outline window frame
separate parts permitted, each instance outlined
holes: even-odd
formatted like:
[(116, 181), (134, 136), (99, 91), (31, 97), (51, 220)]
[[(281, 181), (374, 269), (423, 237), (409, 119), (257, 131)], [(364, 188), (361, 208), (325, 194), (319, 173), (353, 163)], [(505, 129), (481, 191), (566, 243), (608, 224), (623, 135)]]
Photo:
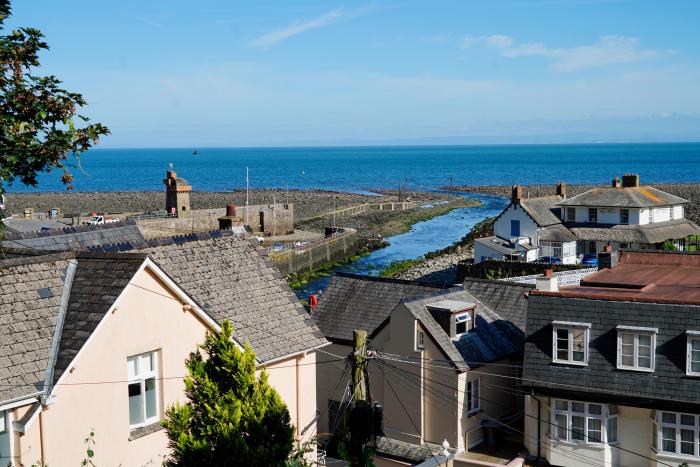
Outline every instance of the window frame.
[[(692, 371), (692, 354), (693, 353), (692, 344), (695, 340), (700, 343), (700, 331), (695, 331), (687, 330), (686, 333), (686, 375), (700, 377), (700, 371)], [(700, 359), (696, 361), (700, 364)]]
[(598, 209), (596, 208), (588, 208), (588, 223), (598, 223)]
[(417, 319), (415, 322), (414, 345), (414, 349), (417, 351), (424, 351), (424, 340), (425, 338), (424, 333)]
[[(652, 448), (655, 452), (661, 455), (678, 457), (686, 459), (700, 459), (700, 415), (668, 411), (657, 410), (652, 413), (653, 434)], [(693, 454), (689, 454), (681, 452), (683, 444), (682, 435), (683, 430), (693, 432)], [(664, 450), (664, 442), (671, 438), (663, 438), (664, 428), (670, 429), (674, 430), (674, 451)], [(693, 417), (693, 425), (686, 425), (682, 423), (683, 417)], [(664, 421), (664, 414), (674, 415), (674, 422)]]
[[(550, 431), (549, 436), (552, 441), (599, 446), (617, 444), (619, 439), (619, 413), (616, 406), (600, 403), (561, 399), (551, 399)], [(573, 418), (583, 419), (581, 439), (573, 439), (574, 430)], [(610, 424), (611, 420), (615, 420), (615, 427), (614, 440), (610, 441)], [(599, 421), (599, 430), (592, 430), (591, 420)], [(564, 417), (566, 425), (561, 425), (556, 422), (557, 416)], [(599, 440), (591, 439), (591, 432), (599, 432)], [(592, 406), (601, 407), (598, 414), (590, 410)], [(583, 405), (583, 411), (574, 410), (576, 404)], [(558, 403), (566, 403), (566, 409), (558, 408)], [(560, 437), (563, 428), (564, 437)], [(613, 414), (612, 407), (615, 409)]]
[(567, 207), (566, 212), (567, 221), (574, 222), (576, 222), (576, 208), (574, 207)]
[[(142, 400), (143, 422), (131, 424), (131, 412), (130, 405), (128, 405), (129, 426), (129, 430), (132, 430), (153, 424), (160, 421), (161, 417), (160, 402), (160, 383), (158, 374), (159, 368), (158, 355), (158, 351), (156, 350), (134, 355), (127, 357), (127, 389), (133, 384), (140, 383), (141, 398)], [(155, 408), (156, 414), (151, 417), (147, 417), (146, 381), (153, 378), (155, 386), (154, 390), (155, 394)], [(140, 363), (143, 357), (151, 357), (151, 371), (141, 373)], [(133, 358), (137, 363), (135, 376), (129, 375), (129, 363)]]
[(8, 418), (9, 411), (5, 410), (0, 410), (0, 434), (5, 434), (8, 430)]
[(629, 225), (629, 216), (630, 212), (629, 209), (625, 208), (621, 208), (620, 211), (620, 224), (625, 225)]
[[(521, 235), (521, 224), (519, 219), (511, 219), (510, 224), (510, 230), (511, 238), (519, 238)], [(517, 234), (513, 232), (517, 229)], [(516, 227), (518, 228), (513, 228)]]
[[(590, 333), (591, 324), (579, 322), (553, 321), (552, 324), (552, 362), (558, 364), (581, 366), (588, 366)], [(577, 329), (583, 329), (584, 333), (584, 356), (583, 361), (573, 360), (574, 344), (573, 331)], [(557, 330), (568, 330), (567, 341), (567, 350), (568, 360), (560, 359), (558, 355), (558, 339)]]
[(481, 410), (481, 397), (480, 378), (478, 377), (472, 380), (467, 380), (467, 385), (465, 393), (465, 396), (467, 404), (467, 415), (473, 415)]
[[(471, 311), (463, 311), (465, 312), (454, 313), (453, 317), (455, 324), (455, 338), (460, 336), (468, 333), (474, 327), (472, 321), (472, 315)], [(465, 324), (465, 331), (461, 333), (457, 331), (457, 325), (463, 323)]]
[[(658, 329), (654, 328), (630, 326), (617, 326), (617, 369), (622, 370), (648, 372), (655, 372), (656, 337), (658, 333)], [(650, 336), (650, 368), (639, 366), (639, 360), (640, 356), (639, 351), (639, 335)], [(633, 334), (633, 366), (622, 364), (622, 347), (624, 334)]]

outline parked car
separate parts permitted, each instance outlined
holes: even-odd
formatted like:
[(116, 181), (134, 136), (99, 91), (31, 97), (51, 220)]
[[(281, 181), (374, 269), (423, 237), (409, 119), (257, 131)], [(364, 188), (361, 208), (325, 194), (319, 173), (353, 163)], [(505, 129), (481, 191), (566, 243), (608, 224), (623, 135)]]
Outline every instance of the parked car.
[(537, 259), (537, 262), (551, 264), (562, 264), (562, 262), (560, 258), (555, 256), (542, 256)]
[(89, 221), (85, 224), (92, 225), (99, 225), (118, 222), (118, 219), (112, 219), (114, 218), (108, 216), (96, 215)]
[(597, 266), (598, 264), (597, 256), (594, 254), (587, 254), (583, 256), (583, 257), (580, 264), (590, 266)]

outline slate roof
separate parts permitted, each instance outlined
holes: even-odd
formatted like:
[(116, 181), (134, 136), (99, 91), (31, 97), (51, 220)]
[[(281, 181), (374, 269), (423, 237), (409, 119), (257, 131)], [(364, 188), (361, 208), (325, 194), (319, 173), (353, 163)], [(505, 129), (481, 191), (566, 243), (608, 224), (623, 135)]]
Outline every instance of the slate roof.
[(675, 196), (650, 186), (641, 186), (637, 187), (597, 187), (578, 195), (562, 201), (560, 206), (617, 207), (655, 207), (675, 205), (688, 203), (688, 200)]
[[(380, 455), (414, 463), (420, 463), (431, 457), (435, 454), (443, 452), (443, 448), (438, 444), (427, 442), (421, 445), (382, 436), (376, 438), (376, 452)], [(449, 451), (454, 454), (457, 450), (451, 447)]]
[(255, 352), (259, 361), (264, 362), (319, 347), (327, 343), (322, 334), (275, 267), (250, 240), (223, 231), (211, 236), (197, 237), (193, 242), (184, 237), (147, 242), (138, 250), (145, 253), (195, 301), (202, 309), (216, 321), (230, 320), (234, 327), (234, 337), (240, 342), (248, 341)]
[(365, 330), (371, 335), (379, 328), (390, 315), (392, 311), (403, 298), (433, 293), (443, 288), (438, 285), (404, 280), (379, 278), (340, 273), (336, 273), (325, 290), (316, 309), (312, 314), (319, 328), (327, 338), (334, 341), (351, 342), (354, 328)]
[[(521, 352), (523, 333), (514, 324), (506, 320), (471, 294), (460, 288), (453, 288), (437, 294), (418, 298), (403, 300), (402, 303), (424, 327), (449, 360), (460, 370), (481, 366), (482, 364), (499, 360)], [(426, 306), (439, 300), (452, 300), (475, 303), (476, 307), (476, 324), (473, 330), (454, 339), (450, 338), (443, 328), (435, 320)]]
[(0, 402), (12, 400), (37, 393), (43, 390), (46, 370), (49, 358), (57, 315), (64, 289), (65, 280), (71, 255), (62, 255), (57, 258), (31, 258), (27, 260), (9, 260), (0, 262)]
[(471, 294), (493, 310), (497, 310), (498, 314), (505, 319), (510, 321), (521, 330), (525, 331), (527, 312), (527, 300), (526, 295), (535, 288), (534, 285), (489, 280), (485, 279), (466, 278), (463, 283), (466, 290)]
[(578, 240), (575, 234), (565, 226), (561, 224), (555, 224), (546, 227), (542, 229), (539, 233), (539, 241), (556, 242), (570, 242)]
[(608, 225), (604, 226), (587, 224), (566, 224), (579, 240), (590, 240), (635, 243), (650, 244), (661, 243), (667, 240), (683, 238), (690, 235), (700, 235), (700, 227), (686, 219), (679, 219), (658, 223), (635, 225)]
[[(627, 405), (634, 405), (635, 401), (641, 401), (644, 407), (665, 407), (672, 410), (681, 410), (683, 405), (696, 408), (700, 398), (700, 379), (687, 377), (685, 373), (686, 345), (686, 330), (700, 330), (700, 306), (647, 303), (576, 298), (533, 294), (528, 301), (527, 331), (522, 384), (552, 394), (582, 394), (582, 397), (599, 398), (608, 402), (623, 401)], [(617, 325), (659, 328), (656, 340), (656, 364), (653, 372), (624, 371), (616, 369)], [(552, 330), (551, 323), (555, 320), (591, 323), (588, 365), (581, 367), (553, 364), (551, 355), (552, 349)]]
[(120, 244), (135, 244), (145, 241), (137, 225), (132, 221), (126, 221), (100, 225), (90, 225), (74, 227), (66, 227), (62, 229), (34, 232), (17, 232), (8, 228), (1, 246), (10, 249), (26, 248), (31, 250), (50, 251), (65, 251), (69, 250), (82, 251), (103, 245)]
[(491, 236), (489, 237), (483, 237), (475, 239), (474, 241), (480, 243), (489, 248), (504, 254), (513, 254), (524, 251), (536, 249), (531, 243), (516, 244), (512, 243), (508, 240), (495, 236)]
[(53, 383), (58, 379), (117, 297), (143, 262), (145, 255), (95, 255), (71, 253), (49, 255), (0, 261), (0, 402), (29, 396), (44, 390), (48, 374), (53, 374)]
[(520, 205), (536, 223), (540, 227), (544, 227), (561, 223), (561, 207), (558, 206), (565, 198), (558, 195), (530, 198), (524, 198), (520, 200)]

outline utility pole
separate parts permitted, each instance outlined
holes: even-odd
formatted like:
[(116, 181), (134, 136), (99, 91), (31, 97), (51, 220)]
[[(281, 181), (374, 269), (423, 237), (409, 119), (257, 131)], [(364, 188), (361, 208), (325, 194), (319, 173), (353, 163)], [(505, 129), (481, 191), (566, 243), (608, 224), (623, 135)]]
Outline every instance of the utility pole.
[(366, 344), (367, 332), (363, 330), (354, 330), (353, 335), (353, 344), (354, 349), (353, 353), (352, 364), (353, 374), (352, 372), (353, 395), (353, 400), (356, 401), (360, 400), (365, 401), (367, 400), (367, 394), (365, 377), (366, 359)]
[(248, 214), (249, 210), (249, 169), (250, 168), (246, 167), (246, 199), (245, 203), (246, 207), (246, 226), (249, 226), (249, 218)]

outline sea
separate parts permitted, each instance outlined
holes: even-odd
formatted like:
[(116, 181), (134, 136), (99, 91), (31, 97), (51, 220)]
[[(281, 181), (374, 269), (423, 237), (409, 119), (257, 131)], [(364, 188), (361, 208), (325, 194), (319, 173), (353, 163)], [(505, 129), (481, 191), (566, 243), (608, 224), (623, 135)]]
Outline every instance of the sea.
[[(196, 191), (223, 191), (246, 188), (246, 168), (252, 188), (322, 189), (366, 193), (378, 189), (397, 189), (402, 186), (415, 190), (432, 190), (453, 185), (497, 185), (553, 183), (560, 181), (571, 183), (608, 183), (613, 177), (628, 173), (639, 173), (642, 183), (683, 182), (700, 182), (700, 143), (659, 143), (655, 144), (589, 144), (543, 145), (338, 147), (250, 148), (108, 149), (96, 148), (85, 153), (73, 169), (75, 191), (161, 191), (165, 171), (171, 167), (181, 176), (187, 179)], [(63, 191), (58, 173), (40, 175), (37, 189), (17, 183), (10, 187), (9, 192), (43, 191)]]

